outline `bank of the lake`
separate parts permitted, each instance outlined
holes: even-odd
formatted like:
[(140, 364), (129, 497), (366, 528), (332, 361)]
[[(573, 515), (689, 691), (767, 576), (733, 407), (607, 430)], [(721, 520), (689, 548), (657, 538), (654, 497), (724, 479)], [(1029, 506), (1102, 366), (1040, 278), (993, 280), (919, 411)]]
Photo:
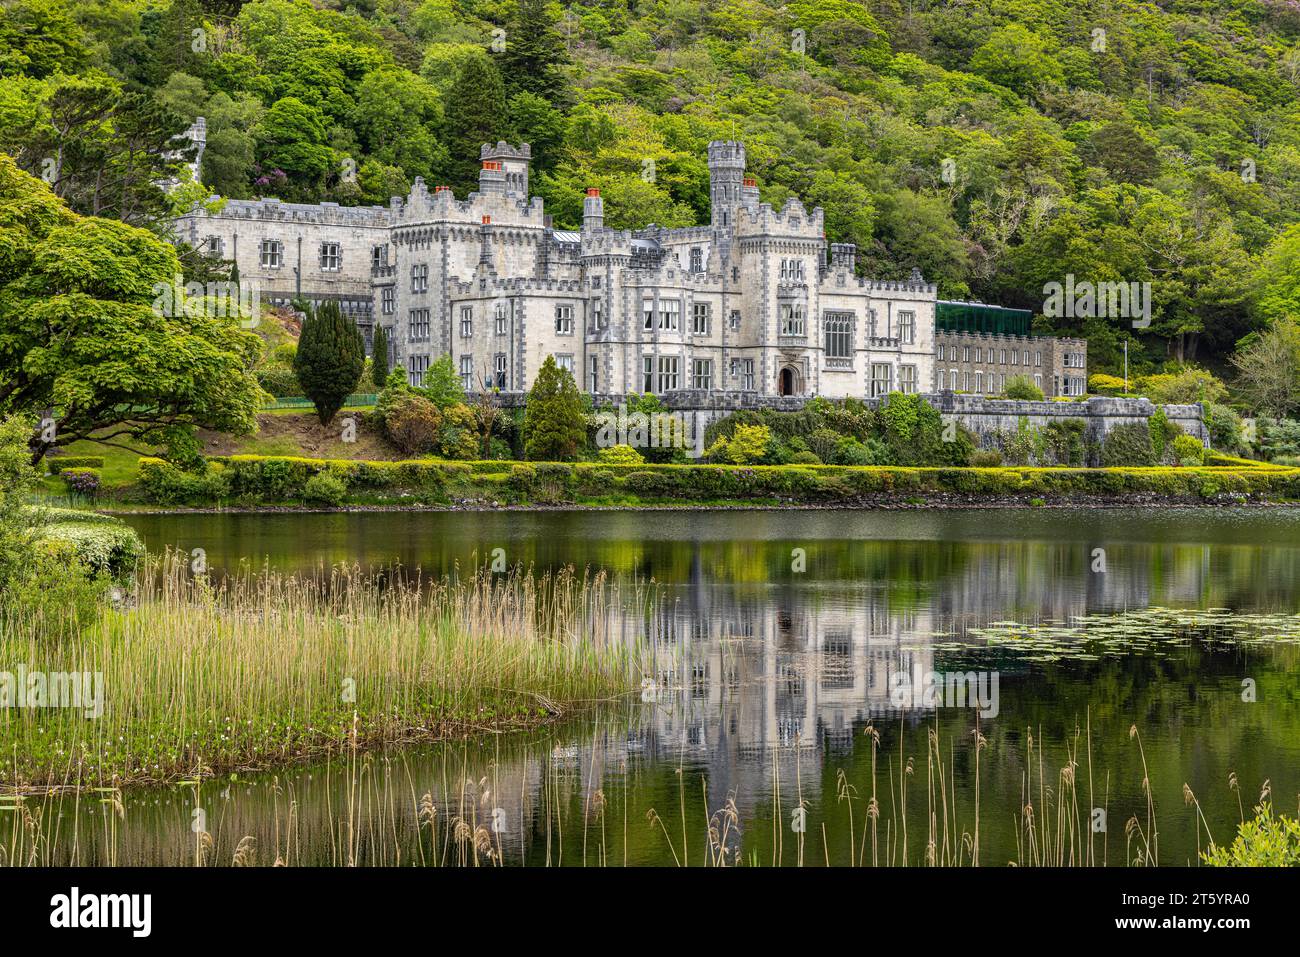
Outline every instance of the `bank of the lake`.
[(8, 682), (0, 735), (4, 750), (0, 787), (6, 790), (89, 789), (174, 781), (214, 774), (283, 767), (306, 759), (387, 744), (433, 741), (532, 728), (626, 698), (640, 680), (640, 649), (603, 629), (605, 601), (635, 601), (635, 596), (581, 576), (513, 574), (439, 580), (341, 570), (319, 577), (258, 573), (212, 576), (197, 556), (175, 554), (143, 564), (118, 596), (77, 638), (54, 642), (19, 618), (0, 631), (0, 661), (21, 663), (17, 683)]

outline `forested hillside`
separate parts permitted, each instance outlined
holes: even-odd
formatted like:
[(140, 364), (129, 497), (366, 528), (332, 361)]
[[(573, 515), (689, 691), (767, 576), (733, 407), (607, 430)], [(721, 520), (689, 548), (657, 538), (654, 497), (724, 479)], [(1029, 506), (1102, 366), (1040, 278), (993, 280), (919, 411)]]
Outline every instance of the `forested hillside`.
[(825, 208), (828, 240), (857, 242), (864, 274), (897, 279), (918, 266), (946, 297), (973, 297), (1042, 311), (1046, 282), (1076, 280), (1152, 282), (1151, 328), (1134, 331), (1128, 319), (1039, 319), (1040, 327), (1089, 337), (1093, 369), (1115, 368), (1121, 340), (1130, 336), (1134, 370), (1148, 371), (1169, 360), (1197, 361), (1223, 372), (1240, 339), (1276, 319), (1290, 324), (1300, 312), (1300, 4), (1284, 0), (1139, 3), (1126, 0), (869, 0), (608, 0), (591, 4), (509, 0), (255, 0), (4, 0), (0, 15), (0, 145), (80, 211), (157, 225), (200, 193), (197, 185), (168, 199), (155, 185), (169, 163), (168, 142), (201, 114), (209, 125), (201, 185), (224, 196), (383, 204), (419, 176), (466, 191), (475, 183), (478, 143), (501, 138), (533, 143), (538, 191), (559, 225), (576, 226), (585, 187), (600, 186), (611, 226), (707, 222), (706, 142), (715, 138), (743, 138), (765, 202), (794, 195)]

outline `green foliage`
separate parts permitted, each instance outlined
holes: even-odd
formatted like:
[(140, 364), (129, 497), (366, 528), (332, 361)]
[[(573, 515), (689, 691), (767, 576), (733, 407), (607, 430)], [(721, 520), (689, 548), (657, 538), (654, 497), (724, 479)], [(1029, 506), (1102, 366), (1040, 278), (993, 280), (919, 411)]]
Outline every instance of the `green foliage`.
[(344, 482), (334, 475), (327, 472), (321, 472), (308, 479), (304, 486), (304, 498), (309, 502), (334, 507), (341, 505), (347, 497), (347, 488)]
[(455, 369), (450, 355), (442, 355), (434, 360), (424, 375), (424, 384), (419, 391), (439, 409), (444, 410), (455, 405), (463, 405), (466, 401), (466, 393), (461, 380)]
[(28, 441), (34, 458), (110, 427), (119, 438), (180, 448), (191, 441), (196, 425), (238, 435), (252, 432), (262, 394), (250, 372), (260, 349), (257, 337), (239, 327), (239, 318), (181, 306), (171, 295), (181, 266), (172, 247), (145, 230), (109, 220), (80, 217), (66, 209), (42, 182), (19, 170), (8, 156), (0, 154), (0, 387), (0, 415), (55, 409), (53, 432), (34, 429)]
[(1300, 822), (1284, 815), (1274, 815), (1271, 803), (1266, 801), (1255, 808), (1255, 817), (1240, 824), (1236, 835), (1229, 847), (1213, 845), (1200, 856), (1207, 865), (1218, 867), (1300, 867)]
[(408, 390), (400, 390), (384, 407), (383, 422), (384, 432), (389, 441), (405, 454), (430, 454), (436, 449), (444, 418), (437, 407), (427, 399)]
[(312, 400), (321, 424), (328, 424), (357, 386), (363, 372), (365, 357), (363, 336), (353, 320), (343, 315), (336, 302), (328, 301), (306, 315), (294, 360), (294, 372), (306, 396)]
[(1152, 444), (1152, 430), (1144, 423), (1124, 423), (1113, 427), (1106, 435), (1102, 447), (1102, 464), (1107, 467), (1126, 466), (1151, 466), (1156, 464), (1157, 456)]
[(388, 349), (388, 338), (384, 327), (376, 324), (373, 332), (371, 378), (375, 387), (381, 391), (386, 387), (389, 374)]
[(1227, 389), (1223, 382), (1206, 370), (1191, 365), (1175, 372), (1150, 375), (1139, 378), (1136, 383), (1136, 391), (1158, 404), (1190, 404), (1198, 402), (1221, 402), (1227, 397)]
[(55, 475), (60, 474), (63, 470), (73, 468), (81, 468), (102, 469), (105, 463), (103, 456), (60, 455), (47, 457), (44, 463), (50, 474)]
[(758, 463), (769, 457), (772, 441), (772, 431), (767, 425), (753, 425), (737, 424), (730, 437), (722, 436), (706, 450), (706, 458), (712, 462), (726, 462), (737, 465)]
[(601, 462), (609, 464), (626, 465), (632, 465), (643, 464), (645, 460), (641, 453), (627, 445), (620, 444), (600, 449), (597, 454), (597, 459)]
[(586, 429), (581, 398), (571, 375), (559, 367), (553, 356), (548, 356), (539, 371), (527, 400), (524, 424), (525, 448), (527, 459), (538, 461), (566, 461), (575, 458), (586, 439)]
[(1032, 379), (1027, 376), (1013, 376), (1007, 379), (1004, 390), (1005, 398), (1017, 400), (1042, 401), (1044, 397), (1042, 389), (1035, 385)]
[(1257, 449), (1266, 460), (1273, 461), (1283, 457), (1300, 456), (1300, 420), (1290, 419), (1277, 419), (1262, 417), (1257, 420)]
[(1186, 466), (1198, 466), (1202, 464), (1205, 450), (1200, 441), (1189, 435), (1181, 434), (1174, 437), (1172, 444), (1173, 457), (1180, 464)]

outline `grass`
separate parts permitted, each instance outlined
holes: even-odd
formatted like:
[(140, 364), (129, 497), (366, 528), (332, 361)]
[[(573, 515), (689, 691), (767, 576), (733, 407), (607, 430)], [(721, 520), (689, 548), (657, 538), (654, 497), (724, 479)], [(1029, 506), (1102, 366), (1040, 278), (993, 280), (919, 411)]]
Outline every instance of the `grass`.
[(246, 571), (216, 587), (173, 554), (142, 564), (125, 607), (105, 609), (77, 642), (53, 643), (28, 637), (28, 625), (61, 609), (36, 606), (0, 636), (0, 660), (33, 671), (103, 673), (103, 714), (88, 718), (80, 708), (0, 708), (0, 743), (7, 763), (0, 770), (0, 790), (76, 789), (174, 781), (198, 774), (278, 766), (353, 746), (530, 728), (625, 694), (639, 681), (639, 651), (606, 632), (608, 603), (625, 600), (617, 585), (568, 571), (536, 578), (521, 571), (430, 583), (395, 572), (367, 575), (342, 567), (310, 580)]

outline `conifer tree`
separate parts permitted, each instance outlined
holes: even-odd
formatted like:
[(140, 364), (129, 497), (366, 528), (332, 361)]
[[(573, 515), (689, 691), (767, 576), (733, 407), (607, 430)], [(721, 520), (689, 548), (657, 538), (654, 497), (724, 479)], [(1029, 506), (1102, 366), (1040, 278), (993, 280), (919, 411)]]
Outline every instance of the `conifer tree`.
[(321, 424), (328, 424), (357, 386), (364, 369), (365, 350), (363, 336), (353, 320), (343, 316), (336, 302), (327, 301), (316, 310), (307, 310), (294, 361), (294, 371), (306, 396), (312, 400)]
[(571, 374), (559, 367), (553, 356), (548, 356), (541, 368), (529, 394), (525, 411), (524, 425), (526, 457), (531, 460), (552, 461), (573, 460), (586, 438), (586, 426), (581, 397)]
[(376, 325), (373, 336), (372, 347), (372, 362), (371, 379), (377, 389), (381, 390), (386, 387), (389, 370), (387, 334), (384, 327)]

